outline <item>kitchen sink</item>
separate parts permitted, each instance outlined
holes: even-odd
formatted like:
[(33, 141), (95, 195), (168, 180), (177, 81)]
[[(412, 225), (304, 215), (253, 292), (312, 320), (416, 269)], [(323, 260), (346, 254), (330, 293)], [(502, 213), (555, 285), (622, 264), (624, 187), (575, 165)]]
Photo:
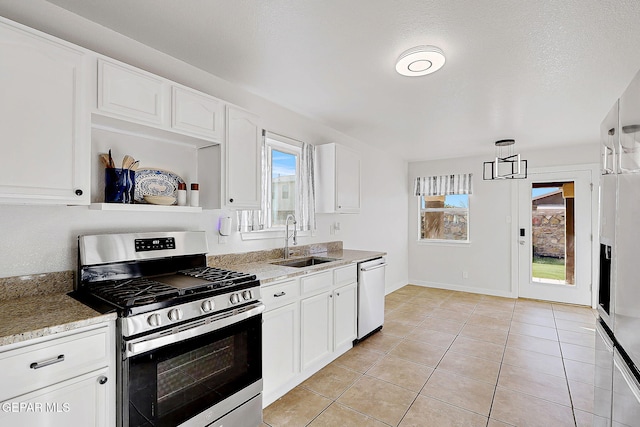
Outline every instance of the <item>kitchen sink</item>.
[(292, 267), (301, 268), (306, 267), (313, 266), (334, 261), (338, 260), (333, 258), (315, 257), (307, 257), (305, 258), (300, 258), (288, 260), (273, 262), (270, 264)]

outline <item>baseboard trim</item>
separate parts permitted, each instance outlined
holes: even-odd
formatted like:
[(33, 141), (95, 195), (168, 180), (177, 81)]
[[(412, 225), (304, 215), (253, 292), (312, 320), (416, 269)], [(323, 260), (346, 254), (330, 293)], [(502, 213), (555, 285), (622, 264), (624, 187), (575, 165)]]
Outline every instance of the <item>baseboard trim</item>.
[(517, 295), (515, 295), (511, 292), (485, 288), (469, 287), (457, 285), (426, 281), (418, 280), (410, 280), (409, 284), (426, 287), (465, 292), (509, 298), (517, 298)]
[(399, 289), (406, 285), (408, 283), (404, 282), (400, 281), (401, 282), (397, 282), (391, 285), (385, 286), (385, 295), (387, 295), (394, 291)]

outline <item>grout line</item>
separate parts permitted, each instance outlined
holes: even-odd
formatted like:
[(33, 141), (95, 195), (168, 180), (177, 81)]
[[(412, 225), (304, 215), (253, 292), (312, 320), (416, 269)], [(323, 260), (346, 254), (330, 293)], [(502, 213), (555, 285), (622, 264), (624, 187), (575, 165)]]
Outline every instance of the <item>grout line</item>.
[[(512, 316), (509, 324), (509, 328), (507, 331), (507, 337), (504, 344), (502, 356), (500, 362), (500, 366), (498, 371), (498, 375), (496, 379), (496, 383), (494, 389), (494, 390), (489, 409), (489, 413), (487, 419), (487, 427), (491, 419), (492, 412), (498, 385), (501, 373), (507, 346), (510, 331), (513, 320), (513, 311)], [(516, 303), (514, 303), (514, 312), (515, 310)]]
[(556, 321), (555, 310), (552, 303), (552, 311), (554, 320), (554, 324), (556, 329), (556, 333), (558, 340), (558, 344), (564, 372), (567, 389), (569, 395), (569, 399), (571, 407), (571, 411), (573, 418), (574, 425), (578, 426), (577, 425), (577, 421), (575, 411), (575, 407), (573, 401), (573, 397), (570, 386), (568, 376), (566, 370), (565, 358), (564, 358), (562, 346), (560, 340), (560, 336), (558, 332), (558, 326)]

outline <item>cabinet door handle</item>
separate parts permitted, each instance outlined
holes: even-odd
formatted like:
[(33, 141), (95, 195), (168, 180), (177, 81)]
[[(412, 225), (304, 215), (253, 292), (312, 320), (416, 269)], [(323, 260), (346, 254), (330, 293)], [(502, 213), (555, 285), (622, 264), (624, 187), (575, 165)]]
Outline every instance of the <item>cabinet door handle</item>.
[(338, 292), (335, 293), (337, 294), (335, 295), (340, 296), (340, 293)]
[(38, 362), (34, 362), (30, 364), (30, 368), (33, 369), (37, 369), (41, 368), (58, 363), (62, 362), (66, 359), (65, 358), (63, 354), (60, 355), (54, 358), (43, 361)]
[(100, 376), (98, 380), (99, 384), (102, 385), (106, 384), (108, 380), (109, 379), (105, 376)]
[(278, 293), (273, 295), (275, 297), (281, 297), (286, 295), (287, 294), (283, 291), (282, 291)]

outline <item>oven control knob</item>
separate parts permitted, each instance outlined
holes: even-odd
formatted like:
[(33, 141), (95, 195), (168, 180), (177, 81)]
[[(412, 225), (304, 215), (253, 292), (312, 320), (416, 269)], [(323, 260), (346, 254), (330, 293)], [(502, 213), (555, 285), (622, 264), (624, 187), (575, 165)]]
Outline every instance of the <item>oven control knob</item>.
[(147, 321), (148, 324), (153, 327), (156, 327), (161, 325), (161, 316), (158, 314), (150, 314), (152, 315), (148, 316)]
[(251, 291), (249, 290), (245, 290), (244, 292), (243, 290), (242, 296), (244, 299), (245, 300), (250, 300), (252, 297), (253, 296)]
[(236, 293), (235, 293), (230, 296), (230, 301), (232, 304), (236, 304), (240, 302), (240, 295)]
[(206, 300), (202, 302), (201, 307), (202, 311), (206, 313), (212, 311), (215, 305), (213, 301), (209, 300)]
[(182, 319), (183, 315), (182, 310), (178, 309), (173, 309), (169, 311), (168, 316), (171, 321), (177, 321)]

